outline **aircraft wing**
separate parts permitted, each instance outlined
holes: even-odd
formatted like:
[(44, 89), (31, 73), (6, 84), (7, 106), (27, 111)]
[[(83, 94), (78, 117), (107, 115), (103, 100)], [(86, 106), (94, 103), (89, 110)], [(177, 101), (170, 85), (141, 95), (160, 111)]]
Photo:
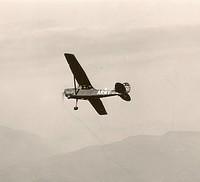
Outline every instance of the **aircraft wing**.
[(93, 98), (89, 99), (89, 101), (94, 108), (97, 112), (98, 114), (102, 115), (106, 115), (107, 113), (104, 106), (102, 102), (99, 98)]
[(85, 86), (89, 86), (92, 87), (92, 86), (85, 72), (81, 66), (78, 62), (75, 56), (72, 54), (64, 53), (66, 54), (64, 54), (67, 61), (73, 74), (79, 85)]

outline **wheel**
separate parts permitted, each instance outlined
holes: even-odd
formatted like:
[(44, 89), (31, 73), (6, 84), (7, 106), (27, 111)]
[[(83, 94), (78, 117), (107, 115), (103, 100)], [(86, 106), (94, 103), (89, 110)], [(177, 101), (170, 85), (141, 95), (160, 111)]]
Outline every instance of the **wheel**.
[(78, 109), (77, 105), (75, 108), (74, 106), (74, 110), (78, 110)]

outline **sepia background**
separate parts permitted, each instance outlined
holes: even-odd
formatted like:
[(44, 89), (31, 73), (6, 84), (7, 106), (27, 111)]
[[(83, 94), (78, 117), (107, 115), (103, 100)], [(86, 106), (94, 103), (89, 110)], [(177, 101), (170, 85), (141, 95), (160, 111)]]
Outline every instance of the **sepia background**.
[[(0, 180), (5, 182), (10, 181), (49, 181), (139, 181), (143, 182), (150, 181), (175, 181), (200, 181), (198, 170), (200, 166), (200, 159), (198, 155), (200, 151), (200, 114), (199, 110), (200, 106), (200, 71), (200, 2), (196, 0), (128, 0), (124, 1), (120, 0), (60, 0), (56, 1), (50, 0), (0, 0), (0, 148)], [(114, 88), (115, 82), (130, 82), (132, 89), (130, 94), (133, 99), (129, 104), (117, 97), (103, 99), (108, 114), (107, 116), (99, 116), (87, 101), (79, 101), (79, 111), (73, 111), (74, 100), (62, 99), (62, 93), (65, 88), (73, 87), (73, 76), (64, 57), (65, 52), (72, 53), (76, 56), (95, 88)]]

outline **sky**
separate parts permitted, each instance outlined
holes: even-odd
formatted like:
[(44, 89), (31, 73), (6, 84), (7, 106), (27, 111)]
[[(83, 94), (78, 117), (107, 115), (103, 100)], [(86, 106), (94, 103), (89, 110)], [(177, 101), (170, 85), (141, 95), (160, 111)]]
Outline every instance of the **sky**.
[[(144, 134), (161, 134), (173, 130), (200, 130), (199, 102), (200, 78), (199, 68), (200, 24), (200, 3), (196, 0), (178, 0), (162, 1), (158, 0), (108, 1), (99, 0), (95, 1), (84, 0), (68, 1), (33, 1), (11, 0), (1, 1), (0, 14), (0, 84), (0, 125), (27, 131), (40, 135), (55, 143), (63, 143), (65, 150), (72, 150), (89, 145), (109, 143), (130, 136)], [(62, 89), (73, 86), (72, 75), (64, 57), (64, 52), (74, 53), (86, 72), (93, 86), (97, 88), (114, 88), (115, 82), (129, 82), (132, 87), (131, 94), (132, 99), (131, 103), (127, 103), (119, 98), (107, 98), (103, 100), (108, 114), (107, 116), (99, 116), (87, 102), (79, 101), (79, 108), (77, 112), (73, 111), (74, 100), (62, 100)]]

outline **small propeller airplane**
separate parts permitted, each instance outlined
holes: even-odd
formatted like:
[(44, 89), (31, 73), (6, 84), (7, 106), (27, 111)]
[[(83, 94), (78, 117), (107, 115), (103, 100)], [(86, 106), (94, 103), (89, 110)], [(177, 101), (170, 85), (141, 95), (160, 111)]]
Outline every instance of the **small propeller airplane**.
[[(85, 72), (81, 66), (78, 62), (76, 58), (73, 54), (65, 53), (64, 55), (74, 76), (74, 88), (70, 88), (64, 89), (63, 95), (69, 99), (74, 99), (76, 100), (74, 110), (78, 110), (77, 104), (79, 99), (84, 100), (88, 100), (97, 112), (98, 114), (102, 115), (106, 115), (107, 113), (103, 104), (100, 98), (114, 96), (120, 96), (123, 100), (128, 101), (132, 100), (131, 99), (131, 98), (128, 93), (129, 93), (131, 88), (129, 84), (130, 83), (117, 83), (115, 84), (115, 88), (114, 90), (102, 89), (95, 89), (90, 82)], [(78, 82), (78, 87), (77, 85)]]

